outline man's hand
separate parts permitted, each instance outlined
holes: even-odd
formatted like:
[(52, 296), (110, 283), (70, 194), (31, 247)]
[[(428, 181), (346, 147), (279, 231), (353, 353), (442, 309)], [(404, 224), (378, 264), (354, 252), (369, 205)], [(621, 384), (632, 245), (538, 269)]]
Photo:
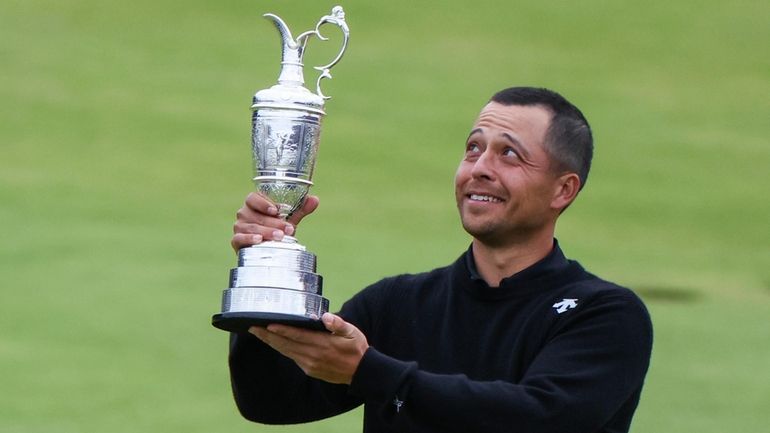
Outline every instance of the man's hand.
[(278, 217), (278, 208), (268, 199), (256, 192), (252, 192), (247, 197), (243, 207), (238, 210), (237, 219), (233, 226), (233, 236), (231, 242), (233, 248), (237, 253), (239, 249), (260, 243), (265, 240), (280, 240), (286, 235), (294, 235), (296, 225), (307, 215), (311, 213), (318, 207), (319, 201), (316, 196), (308, 195), (305, 199), (302, 206), (285, 221)]
[(353, 325), (346, 322), (340, 317), (330, 313), (325, 313), (322, 317), (322, 322), (330, 333), (309, 330), (277, 324), (268, 325), (267, 328), (253, 326), (248, 331), (280, 353), (291, 359), (309, 376), (332, 383), (341, 384), (350, 384), (361, 359), (369, 346), (363, 333)]

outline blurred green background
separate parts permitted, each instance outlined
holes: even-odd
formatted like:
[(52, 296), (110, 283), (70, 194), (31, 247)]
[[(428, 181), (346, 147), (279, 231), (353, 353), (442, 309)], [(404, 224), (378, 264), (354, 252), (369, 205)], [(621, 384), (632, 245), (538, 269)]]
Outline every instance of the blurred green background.
[[(344, 5), (351, 30), (351, 46), (324, 89), (330, 96), (313, 192), (321, 197), (321, 208), (300, 226), (299, 239), (318, 255), (328, 297), (336, 309), (355, 291), (383, 276), (445, 265), (469, 244), (455, 211), (451, 182), (469, 127), (488, 96), (509, 85), (545, 86), (560, 91), (583, 110), (595, 130), (597, 151), (590, 181), (578, 201), (563, 217), (557, 233), (565, 252), (601, 276), (636, 289), (651, 309), (656, 332), (653, 362), (632, 432), (765, 432), (770, 422), (770, 228), (770, 46), (770, 3), (763, 1), (473, 1), (420, 2), (347, 0)], [(237, 414), (230, 394), (226, 361), (227, 335), (209, 325), (235, 260), (228, 243), (235, 212), (250, 189), (250, 97), (276, 81), (281, 50), (277, 32), (260, 14), (274, 11), (297, 33), (312, 27), (334, 4), (314, 1), (70, 1), (2, 0), (0, 22), (0, 432), (360, 432), (360, 412), (305, 426), (273, 427), (247, 423)], [(310, 42), (306, 64), (322, 64), (338, 45)]]

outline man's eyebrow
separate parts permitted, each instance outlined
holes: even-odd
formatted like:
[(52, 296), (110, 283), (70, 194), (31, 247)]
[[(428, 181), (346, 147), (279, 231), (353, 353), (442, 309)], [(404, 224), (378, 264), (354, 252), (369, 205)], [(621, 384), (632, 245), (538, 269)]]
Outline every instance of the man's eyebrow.
[(484, 131), (480, 128), (475, 128), (477, 129), (473, 129), (469, 134), (466, 140), (466, 141), (473, 135), (477, 133), (480, 133)]
[(509, 140), (514, 146), (518, 152), (522, 155), (525, 160), (531, 160), (530, 154), (526, 149), (520, 142), (520, 141), (515, 138), (508, 133), (502, 132), (502, 136)]

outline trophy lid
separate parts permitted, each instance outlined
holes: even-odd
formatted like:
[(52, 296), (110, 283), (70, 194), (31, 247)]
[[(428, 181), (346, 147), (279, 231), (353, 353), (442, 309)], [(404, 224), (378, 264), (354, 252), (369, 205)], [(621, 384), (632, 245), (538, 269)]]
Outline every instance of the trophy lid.
[[(320, 83), (323, 78), (331, 78), (330, 70), (341, 58), (346, 49), (349, 36), (349, 32), (342, 7), (336, 5), (330, 14), (321, 18), (314, 29), (303, 33), (294, 39), (288, 27), (282, 19), (275, 15), (269, 13), (264, 15), (267, 19), (271, 20), (279, 32), (282, 40), (282, 53), (281, 70), (277, 84), (269, 88), (258, 91), (253, 98), (252, 110), (257, 110), (261, 108), (274, 108), (306, 111), (324, 115), (323, 111), (325, 100), (330, 98), (322, 94), (320, 87)], [(326, 65), (315, 67), (321, 73), (317, 81), (317, 92), (313, 93), (304, 86), (303, 65), (302, 61), (306, 45), (310, 36), (316, 36), (323, 41), (329, 39), (321, 35), (319, 28), (323, 23), (331, 23), (337, 25), (342, 31), (344, 39), (341, 50), (332, 62)]]
[(316, 113), (321, 115), (325, 115), (324, 109), (324, 99), (310, 91), (301, 84), (288, 85), (279, 83), (267, 89), (263, 89), (259, 91), (254, 95), (251, 108), (255, 110), (263, 108), (272, 108), (298, 110)]

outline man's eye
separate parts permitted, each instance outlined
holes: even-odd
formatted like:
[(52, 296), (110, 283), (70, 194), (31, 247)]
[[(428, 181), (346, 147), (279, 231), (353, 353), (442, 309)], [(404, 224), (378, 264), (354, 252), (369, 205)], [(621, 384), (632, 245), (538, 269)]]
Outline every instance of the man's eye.
[(479, 153), (480, 151), (480, 149), (478, 145), (474, 143), (471, 143), (467, 145), (466, 149), (466, 153)]
[(512, 148), (506, 148), (503, 153), (504, 156), (509, 157), (513, 157), (518, 158), (518, 153)]

